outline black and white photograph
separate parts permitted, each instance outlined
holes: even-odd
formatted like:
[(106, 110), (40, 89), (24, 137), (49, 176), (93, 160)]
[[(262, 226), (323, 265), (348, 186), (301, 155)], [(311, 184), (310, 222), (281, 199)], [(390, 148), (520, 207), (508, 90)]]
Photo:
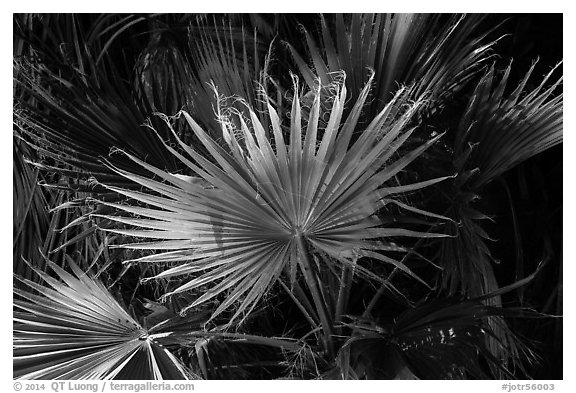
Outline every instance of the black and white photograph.
[[(203, 380), (502, 380), (493, 391), (561, 390), (551, 382), (565, 379), (563, 356), (563, 55), (564, 23), (574, 22), (557, 13), (408, 13), (364, 12), (360, 5), (357, 12), (207, 13), (13, 13), (13, 81), (12, 188), (13, 224), (12, 385), (15, 390), (90, 391), (91, 384), (51, 380), (140, 381), (144, 392), (154, 380), (182, 380), (175, 389), (190, 391)], [(105, 388), (126, 391), (131, 385), (116, 384)], [(530, 381), (523, 390), (516, 380)]]

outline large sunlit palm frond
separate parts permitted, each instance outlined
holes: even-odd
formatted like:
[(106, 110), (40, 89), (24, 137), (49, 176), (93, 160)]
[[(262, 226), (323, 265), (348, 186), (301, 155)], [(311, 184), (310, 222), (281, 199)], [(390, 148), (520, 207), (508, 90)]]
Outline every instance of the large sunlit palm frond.
[[(324, 252), (343, 264), (353, 266), (359, 274), (372, 279), (383, 280), (355, 262), (364, 256), (396, 266), (413, 277), (418, 277), (403, 264), (379, 252), (386, 247), (380, 239), (399, 236), (433, 237), (439, 234), (386, 227), (375, 214), (398, 194), (436, 183), (445, 178), (425, 180), (419, 183), (389, 187), (385, 184), (436, 141), (440, 135), (401, 157), (392, 159), (398, 148), (410, 135), (409, 122), (421, 102), (410, 105), (389, 127), (383, 128), (403, 91), (375, 118), (352, 144), (351, 138), (369, 89), (367, 84), (346, 121), (341, 123), (346, 94), (345, 86), (335, 93), (328, 123), (323, 129), (319, 125), (320, 92), (316, 91), (310, 116), (303, 126), (300, 102), (297, 97), (293, 100), (288, 145), (285, 141), (277, 112), (269, 105), (269, 115), (272, 123), (273, 145), (269, 141), (257, 114), (250, 110), (250, 119), (239, 117), (240, 129), (235, 129), (231, 122), (221, 121), (226, 147), (219, 146), (187, 113), (183, 114), (194, 133), (211, 155), (210, 160), (180, 141), (186, 156), (167, 146), (197, 177), (188, 179), (173, 175), (129, 155), (132, 160), (154, 174), (154, 179), (115, 169), (119, 173), (144, 187), (145, 191), (139, 192), (108, 186), (112, 190), (150, 207), (141, 207), (134, 203), (110, 204), (120, 210), (141, 217), (106, 216), (110, 219), (135, 229), (114, 229), (117, 233), (155, 240), (148, 243), (125, 244), (128, 248), (160, 250), (164, 252), (140, 258), (139, 262), (176, 262), (180, 264), (156, 276), (192, 275), (188, 281), (171, 294), (194, 289), (209, 284), (210, 288), (185, 309), (193, 307), (224, 293), (226, 297), (213, 315), (218, 314), (240, 300), (240, 304), (233, 319), (248, 311), (286, 269), (293, 281), (298, 265), (307, 278), (314, 276), (308, 255), (310, 249)], [(306, 283), (314, 286), (315, 279)]]
[(14, 314), (14, 377), (25, 379), (189, 379), (190, 375), (173, 355), (159, 344), (135, 319), (122, 308), (101, 282), (85, 274), (74, 263), (69, 264), (74, 274), (70, 274), (51, 262), (46, 262), (61, 280), (60, 281), (37, 269), (33, 269), (48, 285), (41, 285), (26, 279), (19, 279), (31, 290), (14, 289), (15, 298), (14, 303), (17, 310)]

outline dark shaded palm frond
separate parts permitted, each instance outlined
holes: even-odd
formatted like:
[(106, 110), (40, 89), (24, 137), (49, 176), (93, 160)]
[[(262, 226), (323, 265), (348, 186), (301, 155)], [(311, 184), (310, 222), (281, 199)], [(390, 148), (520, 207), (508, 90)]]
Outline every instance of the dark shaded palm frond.
[[(174, 31), (166, 29), (172, 34), (167, 33), (165, 29), (159, 28), (152, 30), (150, 41), (147, 46), (139, 55), (135, 65), (134, 78), (134, 87), (139, 100), (144, 103), (149, 103), (148, 114), (159, 112), (172, 114), (177, 112), (189, 101), (189, 92), (193, 77), (192, 74), (193, 70), (190, 65), (190, 60), (184, 44), (172, 38)], [(186, 36), (186, 28), (179, 34)]]
[[(89, 176), (120, 183), (122, 179), (109, 171), (101, 163), (101, 157), (108, 157), (113, 147), (122, 147), (142, 157), (147, 157), (158, 164), (175, 171), (170, 156), (155, 142), (155, 136), (144, 127), (146, 111), (131, 98), (128, 90), (122, 88), (120, 81), (114, 87), (107, 81), (100, 81), (101, 88), (91, 81), (82, 81), (79, 74), (72, 80), (62, 80), (55, 74), (41, 66), (27, 64), (19, 75), (18, 84), (36, 99), (36, 104), (32, 105), (27, 102), (16, 102), (15, 116), (22, 138), (35, 149), (37, 154), (42, 160), (38, 165), (41, 169), (59, 173), (66, 177), (77, 178), (85, 182), (77, 184), (79, 190), (94, 191), (86, 181)], [(157, 129), (161, 132), (163, 124), (159, 124)], [(124, 163), (130, 168), (138, 170), (128, 163)]]
[(516, 368), (525, 373), (524, 363), (535, 361), (535, 355), (522, 341), (508, 330), (510, 336), (508, 342), (497, 341), (501, 350), (509, 353), (512, 360), (510, 364), (504, 362), (499, 358), (494, 357), (488, 343), (490, 338), (496, 338), (490, 319), (503, 322), (503, 318), (528, 317), (528, 313), (522, 309), (494, 307), (482, 304), (479, 299), (459, 301), (445, 299), (430, 302), (420, 305), (401, 314), (392, 325), (381, 326), (377, 323), (359, 319), (348, 325), (356, 331), (340, 351), (334, 375), (344, 379), (484, 379), (498, 377), (494, 370), (501, 372), (505, 379), (514, 378)]
[[(84, 215), (88, 210), (80, 208), (93, 193), (107, 193), (91, 180), (95, 178), (128, 188), (132, 185), (102, 164), (101, 159), (110, 156), (114, 148), (120, 147), (150, 161), (172, 172), (177, 172), (174, 162), (156, 141), (156, 135), (147, 128), (148, 117), (156, 110), (172, 110), (179, 105), (166, 99), (162, 90), (148, 96), (138, 90), (139, 85), (132, 84), (132, 68), (142, 46), (146, 44), (147, 22), (155, 22), (157, 18), (116, 14), (88, 15), (66, 14), (44, 15), (25, 15), (15, 16), (15, 41), (14, 78), (15, 82), (14, 121), (18, 146), (25, 146), (25, 161), (32, 163), (41, 174), (42, 184), (53, 189), (67, 191), (59, 200), (63, 207), (71, 208), (69, 212), (58, 210), (51, 213), (50, 226), (42, 247), (28, 246), (33, 253), (41, 247), (43, 255), (62, 251), (62, 262), (67, 251), (73, 255), (75, 246), (89, 265), (102, 254), (102, 244), (92, 244), (96, 229)], [(112, 155), (109, 159), (122, 168), (138, 171), (140, 167), (133, 165), (121, 155)], [(30, 261), (43, 261), (39, 256), (19, 252), (15, 259), (19, 268), (27, 269), (20, 261), (22, 254)], [(164, 122), (154, 123), (158, 118), (152, 118), (149, 124), (162, 133)], [(100, 206), (95, 209), (95, 213), (108, 214), (110, 210)], [(47, 195), (56, 191), (42, 190)], [(102, 263), (109, 268), (109, 259)], [(100, 197), (114, 198), (114, 194)], [(81, 241), (86, 241), (83, 246), (77, 245)], [(149, 45), (154, 46), (153, 36)], [(52, 255), (56, 260), (60, 255)]]
[(15, 296), (14, 305), (19, 310), (14, 313), (14, 378), (30, 379), (187, 379), (191, 376), (173, 355), (164, 348), (124, 310), (100, 282), (83, 273), (74, 263), (69, 263), (74, 275), (69, 274), (52, 262), (46, 261), (60, 281), (37, 269), (33, 269), (49, 286), (44, 286), (25, 279), (18, 279), (29, 286), (30, 290), (14, 289)]
[(200, 370), (205, 379), (254, 379), (256, 375), (258, 379), (270, 379), (282, 374), (286, 365), (285, 358), (290, 354), (296, 353), (302, 349), (302, 344), (284, 337), (266, 337), (239, 333), (209, 332), (192, 332), (187, 335), (182, 335), (177, 338), (179, 344), (187, 348), (193, 362)]
[(16, 58), (23, 56), (30, 56), (45, 64), (66, 63), (82, 74), (89, 75), (94, 73), (98, 65), (115, 50), (120, 37), (124, 39), (132, 39), (138, 31), (136, 28), (146, 21), (146, 17), (130, 14), (78, 14), (66, 13), (40, 14), (29, 13), (14, 15), (14, 38), (17, 43), (14, 54)]
[[(444, 214), (453, 218), (454, 222), (447, 225), (446, 233), (452, 237), (439, 245), (439, 263), (444, 269), (441, 275), (442, 287), (448, 289), (449, 294), (456, 294), (460, 292), (473, 296), (481, 296), (498, 288), (492, 265), (493, 259), (488, 242), (493, 241), (481, 226), (481, 221), (489, 218), (467, 204), (462, 203), (454, 206)], [(476, 195), (469, 193), (471, 197)]]
[[(22, 259), (40, 261), (40, 269), (44, 266), (42, 255), (47, 254), (51, 245), (55, 244), (56, 238), (54, 230), (60, 223), (59, 214), (53, 214), (50, 210), (64, 197), (61, 192), (44, 189), (38, 185), (45, 182), (57, 182), (58, 177), (53, 174), (42, 172), (28, 164), (27, 160), (37, 160), (38, 156), (35, 150), (21, 140), (21, 129), (23, 125), (20, 119), (22, 113), (20, 104), (15, 104), (14, 109), (13, 169), (13, 220), (14, 224), (13, 239), (13, 253), (14, 273), (21, 277), (33, 280), (39, 279)], [(24, 14), (14, 14), (14, 59), (18, 62), (25, 58), (36, 61), (41, 54), (33, 48), (36, 44), (46, 46), (49, 41), (63, 29), (69, 31), (76, 31), (74, 22), (70, 27), (65, 22), (76, 21), (74, 16), (52, 18), (52, 15)], [(17, 83), (14, 83), (14, 103), (25, 103), (31, 107), (37, 106), (37, 100)], [(15, 80), (22, 78), (23, 67), (14, 67), (14, 76)], [(54, 26), (54, 19), (62, 21), (62, 25)], [(64, 56), (64, 47), (59, 55)], [(32, 74), (31, 78), (36, 78), (37, 74)]]
[[(214, 16), (212, 21), (206, 21), (190, 27), (188, 35), (188, 50), (191, 67), (195, 70), (188, 86), (188, 109), (191, 115), (216, 138), (221, 138), (219, 117), (226, 117), (233, 122), (235, 118), (230, 112), (239, 111), (249, 115), (243, 102), (247, 102), (257, 113), (263, 114), (267, 112), (267, 103), (259, 99), (263, 90), (266, 95), (270, 86), (268, 71), (272, 52), (272, 41), (265, 40), (257, 33), (256, 29), (252, 30), (241, 21), (239, 26), (233, 25), (231, 20), (217, 21)], [(264, 126), (268, 129), (269, 121), (261, 116)]]
[(34, 276), (26, 264), (21, 263), (21, 258), (29, 259), (38, 257), (37, 250), (41, 248), (50, 224), (49, 206), (45, 195), (39, 189), (38, 183), (41, 179), (39, 171), (26, 164), (23, 159), (22, 144), (15, 140), (13, 147), (13, 272), (19, 276), (30, 279)]
[(226, 149), (217, 144), (187, 113), (183, 113), (191, 128), (217, 164), (213, 163), (182, 142), (178, 142), (186, 156), (167, 146), (199, 179), (177, 177), (129, 155), (132, 160), (155, 175), (158, 181), (115, 168), (116, 172), (151, 191), (137, 192), (106, 185), (110, 190), (151, 206), (147, 208), (126, 204), (108, 204), (140, 218), (109, 216), (105, 218), (136, 228), (111, 230), (116, 233), (155, 240), (148, 243), (125, 244), (126, 248), (159, 250), (163, 252), (138, 259), (139, 262), (178, 262), (179, 265), (159, 274), (157, 278), (192, 275), (187, 282), (167, 296), (183, 291), (194, 290), (208, 284), (212, 287), (184, 310), (190, 309), (219, 295), (229, 293), (214, 313), (214, 317), (235, 303), (240, 303), (232, 320), (249, 311), (285, 269), (293, 282), (299, 266), (311, 291), (318, 291), (308, 255), (309, 247), (328, 254), (338, 263), (352, 267), (362, 276), (377, 280), (383, 280), (355, 263), (364, 256), (395, 266), (414, 277), (418, 277), (403, 264), (378, 252), (384, 243), (373, 240), (394, 236), (437, 237), (438, 234), (383, 227), (375, 213), (392, 200), (395, 195), (439, 182), (443, 177), (401, 186), (386, 187), (385, 183), (405, 167), (437, 140), (439, 136), (394, 161), (389, 160), (414, 129), (405, 129), (419, 104), (414, 104), (387, 129), (382, 128), (392, 110), (392, 105), (387, 106), (370, 124), (351, 146), (350, 141), (369, 89), (367, 84), (345, 123), (340, 125), (346, 94), (345, 86), (335, 95), (328, 125), (323, 129), (318, 128), (320, 96), (317, 91), (307, 126), (303, 131), (300, 100), (293, 100), (289, 141), (286, 146), (277, 112), (269, 105), (275, 149), (270, 145), (258, 116), (250, 109), (250, 119), (237, 118), (243, 128), (236, 130), (231, 122), (221, 121)]
[[(487, 243), (492, 241), (480, 224), (480, 220), (488, 218), (469, 206), (460, 205), (446, 213), (450, 217), (456, 217), (460, 220), (458, 225), (453, 224), (450, 228), (448, 234), (453, 235), (440, 245), (440, 257), (439, 264), (444, 268), (441, 277), (441, 285), (451, 294), (463, 293), (472, 297), (478, 297), (497, 290), (499, 286), (493, 266), (494, 259), (491, 253), (491, 249)], [(487, 344), (493, 356), (504, 363), (511, 361), (510, 352), (503, 350), (503, 346), (510, 344), (510, 331), (505, 321), (488, 318), (487, 322), (492, 330), (494, 336), (487, 337)], [(500, 296), (493, 296), (483, 302), (491, 307), (502, 307), (502, 301)], [(493, 372), (501, 374), (501, 378), (506, 378), (499, 369), (492, 366)]]
[[(506, 379), (514, 377), (517, 368), (526, 375), (523, 363), (535, 361), (535, 355), (521, 340), (512, 333), (504, 322), (503, 317), (521, 317), (526, 310), (488, 306), (475, 299), (452, 304), (448, 301), (433, 303), (407, 312), (397, 319), (393, 331), (393, 336), (414, 371), (423, 378), (428, 379), (440, 376), (452, 379), (464, 378), (481, 379), (498, 377), (499, 373)], [(505, 340), (500, 340), (501, 334), (495, 331), (496, 326), (506, 332)], [(494, 352), (507, 354), (500, 357), (494, 356)], [(491, 345), (497, 345), (500, 351), (494, 351)], [(445, 360), (438, 363), (438, 357)]]
[[(198, 116), (203, 116), (209, 125), (214, 124), (214, 115), (215, 97), (209, 86), (210, 78), (203, 79), (204, 74), (213, 71), (219, 82), (243, 85), (244, 80), (237, 74), (238, 69), (228, 68), (234, 65), (244, 65), (247, 60), (239, 59), (231, 48), (243, 45), (243, 28), (237, 27), (242, 21), (228, 15), (219, 15), (221, 23), (216, 22), (216, 16), (202, 15), (183, 15), (179, 17), (172, 15), (164, 15), (151, 19), (150, 36), (149, 41), (136, 60), (134, 85), (139, 94), (147, 97), (144, 101), (151, 102), (151, 113), (156, 112), (173, 114), (184, 108), (196, 115), (194, 108), (200, 107), (205, 111), (198, 110)], [(210, 58), (209, 65), (219, 65), (213, 70), (206, 64), (206, 57)], [(246, 55), (245, 51), (239, 50), (239, 56)], [(243, 78), (248, 73), (248, 69), (242, 73)]]
[[(86, 217), (81, 217), (86, 212), (86, 208), (82, 208), (69, 200), (69, 193), (63, 190), (57, 190), (40, 186), (46, 183), (62, 183), (57, 174), (43, 173), (29, 164), (23, 157), (35, 155), (18, 139), (14, 142), (13, 201), (14, 205), (13, 212), (13, 272), (20, 277), (37, 282), (39, 278), (22, 259), (32, 261), (36, 267), (42, 270), (46, 267), (43, 256), (50, 254), (53, 261), (62, 266), (65, 264), (67, 254), (76, 255), (81, 254), (82, 258), (91, 261), (80, 265), (84, 267), (94, 264), (96, 260), (106, 254), (102, 240), (107, 236), (96, 232), (96, 228)], [(70, 208), (63, 209), (63, 205)], [(62, 188), (68, 187), (63, 184)], [(14, 284), (19, 285), (19, 281)]]
[(487, 33), (474, 36), (476, 29), (484, 17), (480, 15), (458, 15), (448, 16), (425, 14), (353, 14), (347, 19), (341, 14), (322, 18), (322, 42), (319, 46), (309, 32), (305, 31), (312, 70), (304, 58), (289, 45), (296, 64), (309, 86), (313, 87), (317, 76), (325, 85), (333, 80), (335, 72), (343, 70), (347, 77), (347, 86), (354, 102), (372, 71), (376, 76), (370, 102), (370, 114), (378, 113), (392, 98), (399, 85), (403, 84), (414, 85), (413, 97), (426, 97), (432, 105), (442, 105), (446, 98), (459, 91), (489, 57), (489, 49), (494, 43), (482, 43)]
[(402, 355), (402, 351), (392, 342), (384, 329), (373, 323), (355, 321), (349, 326), (355, 329), (352, 337), (347, 340), (341, 348), (335, 360), (335, 366), (323, 374), (322, 379), (354, 380), (377, 379), (385, 380), (400, 379), (419, 379), (409, 367)]
[[(440, 244), (439, 263), (444, 269), (442, 273), (442, 286), (452, 294), (461, 292), (473, 297), (482, 296), (498, 289), (498, 283), (492, 266), (493, 260), (491, 249), (487, 243), (491, 240), (484, 224), (489, 217), (478, 210), (474, 203), (482, 193), (482, 187), (514, 166), (562, 141), (562, 93), (553, 97), (562, 80), (562, 76), (546, 88), (546, 84), (551, 78), (556, 67), (533, 89), (528, 89), (527, 84), (534, 68), (535, 63), (517, 87), (509, 93), (506, 88), (512, 65), (508, 66), (499, 82), (495, 82), (495, 70), (492, 66), (478, 83), (456, 130), (454, 144), (454, 166), (458, 172), (450, 191), (452, 202), (446, 215), (459, 224), (447, 225), (450, 236)], [(505, 341), (504, 331), (494, 324), (493, 329), (500, 340)], [(501, 306), (501, 299), (497, 296), (487, 300), (492, 306)], [(493, 340), (491, 345), (495, 356), (504, 356)]]
[(494, 65), (479, 82), (460, 121), (457, 131), (454, 145), (455, 157), (461, 157), (462, 163), (458, 163), (462, 169), (478, 171), (479, 173), (470, 179), (469, 188), (475, 190), (518, 164), (535, 155), (562, 142), (563, 120), (563, 93), (556, 94), (563, 80), (562, 75), (548, 87), (547, 84), (560, 64), (552, 69), (535, 88), (528, 89), (528, 82), (536, 64), (535, 62), (518, 86), (511, 93), (505, 94), (512, 64), (507, 67), (500, 81), (496, 84)]
[[(15, 22), (16, 35), (23, 41), (21, 52), (14, 60), (14, 82), (18, 93), (15, 98), (14, 109), (18, 135), (34, 148), (37, 154), (34, 158), (41, 169), (71, 178), (70, 185), (72, 190), (97, 191), (86, 181), (91, 175), (113, 182), (123, 181), (102, 165), (99, 159), (110, 155), (112, 148), (119, 147), (128, 150), (141, 157), (147, 157), (158, 165), (162, 165), (175, 172), (171, 158), (155, 141), (155, 136), (144, 127), (147, 119), (162, 103), (148, 101), (146, 95), (138, 95), (135, 86), (131, 85), (132, 71), (139, 49), (147, 42), (139, 37), (144, 36), (146, 18), (140, 16), (111, 14), (93, 15), (62, 14), (27, 16), (32, 20), (26, 28)], [(154, 125), (158, 132), (162, 132), (163, 122)], [(74, 179), (82, 180), (74, 185)], [(120, 35), (124, 46), (120, 45)]]
[[(40, 168), (86, 179), (91, 176), (110, 183), (117, 183), (123, 181), (101, 165), (100, 158), (109, 156), (112, 148), (122, 149), (172, 172), (178, 171), (171, 158), (144, 125), (150, 125), (166, 138), (170, 137), (163, 122), (156, 117), (148, 118), (156, 111), (173, 114), (185, 106), (218, 137), (217, 115), (214, 110), (223, 96), (232, 101), (239, 97), (245, 97), (254, 108), (266, 108), (255, 97), (259, 88), (258, 80), (264, 82), (267, 61), (262, 58), (267, 50), (257, 39), (243, 40), (244, 29), (231, 26), (220, 26), (215, 20), (213, 28), (201, 17), (191, 23), (186, 34), (186, 25), (181, 20), (179, 25), (186, 39), (172, 40), (164, 37), (170, 29), (161, 27), (161, 21), (153, 18), (97, 18), (92, 29), (82, 32), (77, 16), (71, 15), (61, 21), (64, 32), (52, 38), (50, 45), (42, 43), (38, 37), (28, 32), (34, 56), (23, 56), (14, 62), (16, 85), (27, 99), (15, 100), (15, 117), (21, 132), (44, 159)], [(152, 23), (149, 42), (140, 53), (136, 49), (144, 44), (135, 41), (133, 48), (121, 53), (127, 60), (114, 62), (110, 56), (117, 53), (110, 48), (111, 42), (101, 42), (111, 29), (119, 34), (134, 24), (146, 21)], [(112, 156), (112, 162), (134, 172), (139, 169), (126, 162), (120, 162), (121, 156)], [(71, 59), (57, 52), (55, 47), (76, 47)], [(222, 97), (215, 96), (211, 82), (220, 84)], [(80, 189), (88, 191), (102, 191), (90, 184), (82, 184)], [(71, 29), (76, 33), (65, 33)]]

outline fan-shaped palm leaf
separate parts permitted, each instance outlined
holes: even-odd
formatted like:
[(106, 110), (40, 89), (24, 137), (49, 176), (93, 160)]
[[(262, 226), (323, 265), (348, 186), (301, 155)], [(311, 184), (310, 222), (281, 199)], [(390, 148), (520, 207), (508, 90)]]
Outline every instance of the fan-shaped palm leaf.
[(563, 79), (562, 75), (548, 87), (547, 84), (559, 65), (550, 71), (534, 89), (528, 91), (526, 87), (535, 66), (535, 62), (515, 90), (505, 97), (505, 92), (512, 65), (507, 67), (499, 83), (494, 83), (495, 71), (493, 65), (479, 82), (461, 120), (456, 134), (455, 149), (456, 157), (467, 156), (462, 162), (467, 170), (478, 170), (479, 174), (471, 179), (470, 188), (475, 190), (521, 162), (541, 152), (562, 142), (563, 120), (563, 92), (554, 96)]
[(13, 293), (20, 298), (13, 301), (18, 310), (14, 314), (14, 377), (29, 379), (188, 379), (189, 374), (174, 356), (163, 347), (123, 309), (100, 282), (86, 275), (74, 263), (69, 264), (76, 278), (48, 260), (49, 265), (62, 281), (58, 281), (38, 269), (33, 269), (50, 287), (41, 285), (25, 279), (19, 279), (39, 294), (15, 288)]
[[(309, 254), (313, 250), (323, 252), (367, 277), (383, 280), (355, 262), (360, 258), (367, 257), (396, 266), (416, 278), (414, 273), (401, 263), (379, 252), (384, 247), (378, 239), (394, 236), (434, 237), (440, 235), (385, 227), (375, 213), (392, 200), (393, 195), (434, 184), (445, 178), (439, 178), (402, 186), (386, 187), (385, 183), (398, 173), (440, 137), (435, 138), (395, 161), (389, 162), (392, 156), (414, 129), (405, 130), (420, 102), (411, 106), (389, 127), (382, 129), (394, 106), (388, 105), (369, 125), (354, 143), (350, 141), (369, 89), (368, 83), (344, 124), (340, 126), (346, 94), (345, 86), (335, 94), (328, 124), (323, 130), (317, 126), (321, 95), (316, 91), (310, 117), (303, 131), (300, 100), (295, 97), (292, 107), (289, 146), (285, 142), (277, 112), (269, 105), (275, 149), (271, 145), (257, 115), (250, 109), (250, 120), (239, 117), (240, 129), (234, 129), (232, 123), (222, 120), (221, 125), (227, 149), (223, 148), (208, 136), (187, 113), (183, 114), (195, 134), (209, 152), (214, 163), (179, 141), (189, 159), (169, 146), (165, 146), (203, 182), (191, 181), (170, 174), (129, 155), (131, 159), (154, 174), (158, 181), (115, 168), (118, 173), (154, 192), (137, 192), (112, 186), (107, 188), (152, 207), (146, 208), (129, 204), (110, 204), (120, 210), (143, 218), (111, 216), (107, 218), (138, 229), (118, 229), (113, 231), (126, 235), (154, 239), (151, 243), (124, 244), (128, 248), (161, 250), (164, 252), (137, 259), (141, 262), (181, 262), (157, 276), (193, 275), (188, 281), (169, 295), (210, 284), (210, 288), (185, 309), (191, 308), (226, 292), (226, 298), (214, 312), (214, 317), (240, 299), (234, 319), (253, 306), (285, 269), (293, 280), (299, 266), (314, 297), (317, 309), (322, 318), (322, 304)], [(393, 104), (404, 94), (400, 91)], [(325, 329), (329, 321), (322, 320)]]

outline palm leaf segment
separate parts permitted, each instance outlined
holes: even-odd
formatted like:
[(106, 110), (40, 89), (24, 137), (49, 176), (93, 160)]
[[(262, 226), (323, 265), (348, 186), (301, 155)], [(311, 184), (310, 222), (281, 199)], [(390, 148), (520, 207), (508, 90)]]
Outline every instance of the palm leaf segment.
[(505, 342), (495, 339), (495, 343), (502, 352), (508, 353), (513, 362), (509, 363), (493, 355), (488, 339), (498, 337), (491, 319), (504, 324), (504, 317), (524, 317), (535, 316), (526, 310), (518, 308), (503, 308), (484, 305), (481, 301), (493, 296), (466, 300), (451, 298), (424, 303), (406, 311), (397, 318), (392, 325), (384, 326), (356, 319), (349, 325), (357, 331), (341, 349), (337, 361), (338, 371), (342, 378), (361, 378), (380, 379), (384, 378), (411, 379), (417, 377), (423, 379), (483, 379), (492, 378), (500, 372), (508, 378), (513, 378), (516, 368), (525, 374), (525, 364), (534, 361), (534, 352), (511, 332)]
[[(462, 291), (470, 296), (482, 296), (497, 289), (498, 285), (492, 263), (493, 258), (486, 242), (490, 238), (480, 222), (489, 217), (476, 209), (474, 203), (484, 186), (522, 162), (562, 142), (563, 126), (563, 93), (555, 95), (563, 80), (562, 75), (554, 81), (552, 77), (558, 66), (553, 69), (532, 89), (526, 88), (537, 63), (534, 63), (519, 84), (510, 93), (506, 93), (508, 81), (511, 71), (511, 63), (507, 68), (498, 82), (495, 77), (495, 69), (493, 65), (478, 83), (455, 133), (454, 150), (454, 166), (459, 175), (454, 179), (455, 194), (454, 203), (446, 214), (459, 223), (459, 227), (447, 226), (452, 237), (443, 242), (438, 260), (443, 267), (442, 286), (452, 293)], [(504, 343), (510, 343), (504, 323), (497, 323), (492, 317), (489, 322), (497, 338)], [(495, 339), (491, 339), (491, 349), (496, 356), (506, 358), (510, 355), (502, 350)], [(487, 300), (487, 304), (502, 306), (499, 295)]]
[[(241, 128), (235, 130), (231, 122), (221, 118), (222, 133), (228, 149), (221, 147), (184, 111), (183, 115), (217, 165), (179, 140), (179, 144), (191, 160), (167, 145), (174, 155), (200, 178), (187, 179), (170, 174), (129, 155), (136, 162), (165, 182), (157, 181), (117, 169), (120, 174), (155, 192), (136, 192), (109, 186), (112, 190), (151, 207), (109, 204), (141, 218), (106, 216), (117, 222), (140, 228), (113, 230), (125, 235), (156, 239), (149, 243), (135, 243), (122, 246), (138, 249), (156, 249), (164, 252), (139, 258), (140, 262), (183, 262), (155, 277), (190, 275), (191, 279), (168, 295), (209, 285), (209, 289), (183, 311), (207, 301), (227, 291), (228, 295), (212, 316), (217, 315), (237, 301), (242, 300), (232, 321), (243, 312), (251, 310), (258, 300), (285, 269), (294, 280), (299, 265), (305, 276), (311, 272), (307, 251), (325, 253), (368, 277), (381, 279), (355, 263), (359, 257), (368, 257), (394, 265), (415, 276), (406, 266), (378, 252), (385, 247), (380, 239), (390, 236), (439, 236), (434, 234), (384, 227), (375, 213), (392, 200), (392, 195), (421, 188), (445, 179), (439, 178), (403, 186), (385, 187), (386, 183), (437, 140), (439, 136), (389, 164), (389, 160), (414, 129), (404, 130), (421, 103), (412, 104), (403, 114), (398, 114), (398, 102), (406, 92), (402, 90), (351, 144), (353, 132), (369, 89), (368, 82), (346, 121), (340, 128), (346, 93), (344, 85), (335, 90), (329, 118), (323, 130), (319, 127), (320, 88), (316, 91), (307, 125), (303, 130), (300, 102), (296, 94), (292, 104), (288, 146), (285, 142), (277, 111), (268, 105), (275, 149), (267, 138), (258, 116), (250, 109), (250, 119), (239, 118)], [(391, 126), (383, 128), (390, 116), (399, 116)], [(406, 208), (425, 214), (434, 215), (402, 204)]]
[(556, 94), (563, 81), (562, 75), (553, 81), (553, 74), (561, 63), (548, 72), (535, 88), (528, 89), (527, 84), (538, 62), (534, 63), (517, 87), (510, 94), (504, 95), (512, 68), (512, 63), (507, 67), (500, 81), (496, 84), (494, 65), (490, 68), (479, 82), (470, 100), (458, 127), (454, 148), (457, 159), (456, 165), (474, 172), (466, 172), (456, 181), (464, 183), (477, 169), (479, 173), (470, 182), (470, 188), (475, 191), (503, 173), (531, 157), (562, 142), (563, 136), (563, 93)]
[(414, 98), (426, 93), (429, 104), (440, 105), (465, 85), (490, 55), (490, 49), (495, 42), (484, 43), (487, 33), (478, 36), (474, 34), (484, 15), (454, 15), (449, 17), (438, 14), (353, 14), (348, 21), (341, 13), (321, 18), (321, 41), (317, 43), (309, 32), (304, 31), (312, 69), (294, 47), (288, 46), (296, 64), (309, 86), (313, 86), (316, 74), (325, 84), (333, 79), (335, 71), (344, 70), (350, 77), (346, 82), (354, 100), (369, 76), (369, 70), (374, 70), (377, 76), (372, 93), (374, 99), (370, 103), (370, 113), (378, 113), (393, 96), (398, 83), (414, 84), (412, 91)]
[(14, 314), (14, 377), (25, 379), (188, 379), (187, 374), (177, 359), (163, 347), (124, 310), (100, 282), (86, 275), (74, 263), (70, 264), (76, 278), (52, 262), (48, 261), (49, 266), (64, 282), (58, 281), (39, 269), (32, 268), (52, 288), (24, 279), (18, 279), (40, 294), (14, 288), (14, 294), (21, 298), (13, 300), (17, 310)]
[(481, 296), (498, 288), (490, 263), (491, 257), (488, 247), (483, 242), (490, 237), (480, 226), (479, 221), (488, 217), (474, 208), (473, 203), (484, 186), (520, 163), (562, 142), (563, 136), (563, 94), (554, 95), (563, 81), (562, 75), (552, 83), (548, 83), (558, 66), (550, 71), (534, 89), (527, 89), (527, 84), (535, 67), (535, 62), (517, 87), (509, 94), (505, 95), (511, 70), (510, 63), (499, 82), (495, 82), (495, 68), (491, 67), (478, 84), (455, 133), (454, 150), (454, 166), (458, 174), (454, 181), (457, 194), (456, 201), (447, 215), (463, 225), (457, 228), (452, 227), (453, 237), (443, 244), (440, 260), (444, 265), (444, 284), (453, 294), (460, 287), (472, 296)]

